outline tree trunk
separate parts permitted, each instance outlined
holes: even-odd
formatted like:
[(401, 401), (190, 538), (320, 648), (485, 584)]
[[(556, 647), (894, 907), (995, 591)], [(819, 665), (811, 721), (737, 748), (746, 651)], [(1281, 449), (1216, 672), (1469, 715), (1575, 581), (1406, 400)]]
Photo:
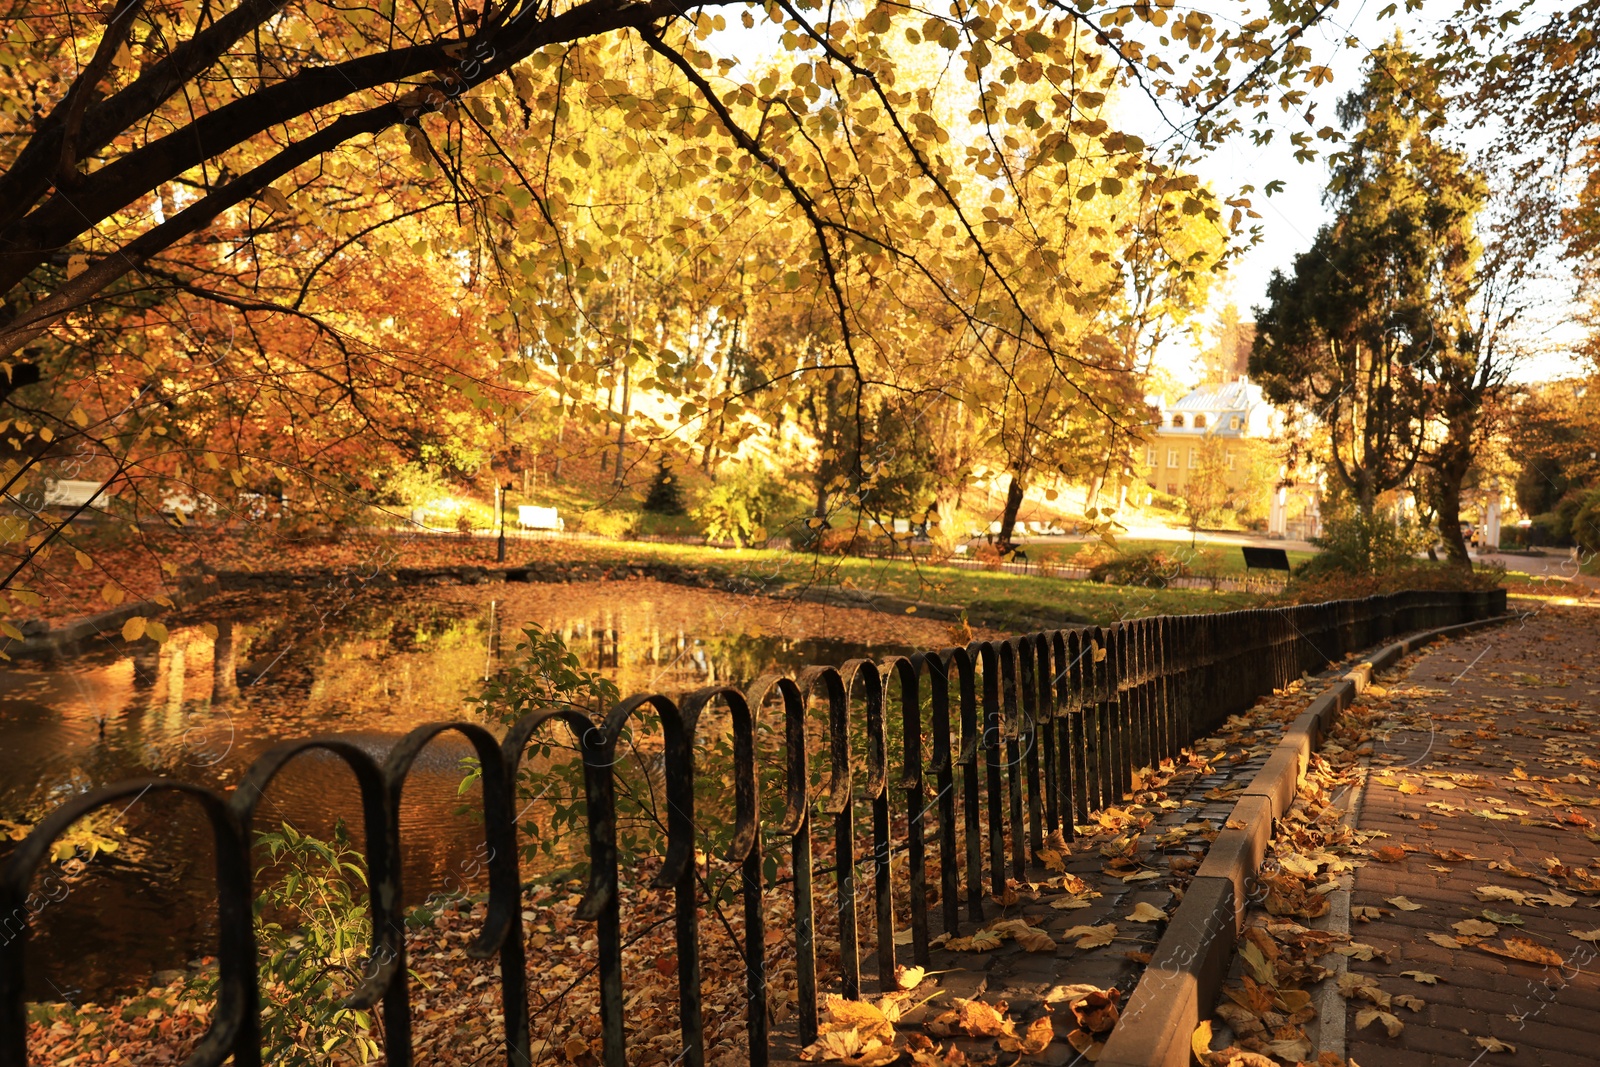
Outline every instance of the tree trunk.
[(1009, 485), (998, 538), (998, 546), (1002, 552), (1009, 552), (1014, 548), (1013, 533), (1024, 494), (1021, 476), (1013, 471)]
[(627, 426), (631, 408), (631, 388), (628, 365), (624, 363), (622, 377), (623, 394), (619, 420), (617, 441), (614, 484), (620, 488), (624, 483), (624, 452)]
[(1471, 559), (1465, 539), (1460, 528), (1460, 500), (1461, 486), (1465, 478), (1465, 471), (1456, 469), (1456, 464), (1445, 464), (1435, 470), (1434, 489), (1434, 507), (1437, 527), (1446, 550), (1447, 562), (1454, 567), (1471, 569)]

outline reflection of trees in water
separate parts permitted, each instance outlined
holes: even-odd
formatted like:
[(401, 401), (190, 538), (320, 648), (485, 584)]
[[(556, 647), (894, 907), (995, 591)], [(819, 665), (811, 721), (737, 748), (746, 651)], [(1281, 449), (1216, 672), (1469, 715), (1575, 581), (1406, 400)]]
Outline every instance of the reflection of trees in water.
[(568, 617), (565, 621), (551, 624), (585, 667), (608, 672), (625, 692), (640, 690), (683, 690), (718, 684), (745, 684), (770, 671), (790, 671), (812, 663), (837, 663), (854, 656), (902, 651), (898, 648), (868, 649), (853, 642), (817, 637), (796, 637), (748, 632), (716, 632), (716, 622), (747, 622), (748, 612), (715, 621), (704, 630), (661, 625), (654, 603), (646, 600), (636, 607)]

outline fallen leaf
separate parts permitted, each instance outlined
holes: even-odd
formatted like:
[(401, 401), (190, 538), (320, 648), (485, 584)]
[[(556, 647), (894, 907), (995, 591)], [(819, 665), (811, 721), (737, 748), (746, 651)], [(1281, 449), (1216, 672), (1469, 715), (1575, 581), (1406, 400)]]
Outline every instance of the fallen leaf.
[(1375, 1021), (1380, 1022), (1391, 1037), (1399, 1036), (1405, 1025), (1399, 1018), (1392, 1014), (1375, 1007), (1361, 1009), (1357, 1014), (1355, 1021), (1357, 1029), (1363, 1029)]
[(895, 972), (897, 983), (901, 989), (908, 990), (914, 989), (926, 979), (926, 969), (920, 966), (898, 966)]
[(1399, 846), (1383, 846), (1372, 851), (1373, 857), (1381, 862), (1394, 863), (1404, 860), (1406, 853), (1405, 849)]
[(1571, 907), (1577, 903), (1578, 898), (1553, 890), (1540, 894), (1529, 894), (1527, 898), (1529, 902), (1556, 907)]
[(1021, 947), (1030, 952), (1054, 952), (1056, 943), (1045, 930), (1029, 925), (1025, 920), (1015, 919), (995, 924), (991, 929), (995, 934), (1012, 937)]
[(1473, 936), (1478, 937), (1491, 937), (1499, 934), (1499, 929), (1496, 925), (1477, 919), (1467, 919), (1452, 924), (1451, 928), (1461, 937)]
[(1273, 1055), (1288, 1061), (1298, 1062), (1309, 1057), (1313, 1050), (1313, 1045), (1302, 1031), (1291, 1037), (1278, 1039), (1268, 1042), (1267, 1048)]
[(1416, 996), (1405, 994), (1401, 994), (1393, 997), (1393, 1003), (1413, 1011), (1419, 1011), (1426, 1006), (1426, 1002)]
[(1120, 1015), (1119, 1002), (1122, 992), (1114, 988), (1093, 991), (1070, 1005), (1078, 1022), (1079, 1029), (1091, 1035), (1107, 1034), (1114, 1028)]
[(1528, 895), (1520, 891), (1506, 887), (1485, 885), (1476, 887), (1473, 891), (1480, 901), (1486, 902), (1503, 901), (1519, 905), (1527, 903)]
[(1414, 903), (1404, 896), (1394, 896), (1396, 897), (1385, 898), (1387, 902), (1402, 910), (1408, 912), (1422, 909), (1422, 905)]
[(974, 1037), (997, 1037), (1012, 1030), (1012, 1026), (997, 1007), (980, 1001), (952, 998), (950, 1009), (942, 1013), (928, 1023), (928, 1028), (934, 1035), (947, 1037), (959, 1034)]
[(1440, 980), (1438, 975), (1433, 974), (1419, 970), (1408, 970), (1400, 972), (1402, 976), (1410, 978), (1419, 983), (1430, 985), (1434, 985)]
[(1462, 942), (1451, 936), (1438, 933), (1429, 933), (1427, 936), (1430, 941), (1437, 945), (1452, 949), (1464, 947)]
[(1003, 1051), (1016, 1052), (1031, 1056), (1040, 1054), (1050, 1045), (1054, 1036), (1053, 1025), (1050, 1016), (1044, 1015), (1030, 1023), (1022, 1035), (1009, 1034), (1001, 1035), (1000, 1046)]
[(828, 994), (824, 1000), (824, 1009), (829, 1020), (828, 1025), (838, 1029), (855, 1028), (864, 1042), (874, 1038), (889, 1043), (895, 1038), (892, 1024), (879, 1007), (867, 1001), (850, 1000), (838, 994)]
[(1164, 921), (1167, 917), (1166, 913), (1160, 909), (1146, 902), (1141, 902), (1125, 917), (1130, 921), (1143, 923)]
[(1517, 1047), (1493, 1037), (1479, 1037), (1474, 1040), (1478, 1045), (1490, 1052), (1502, 1052), (1515, 1053)]
[(992, 930), (978, 930), (968, 937), (953, 938), (946, 942), (945, 947), (951, 951), (964, 952), (987, 952), (998, 948), (1003, 944), (1004, 938)]
[(1600, 928), (1586, 931), (1571, 931), (1571, 936), (1578, 939), (1593, 942), (1600, 942)]
[(1351, 942), (1347, 944), (1333, 946), (1333, 951), (1341, 955), (1364, 961), (1371, 961), (1377, 952), (1373, 945), (1357, 942)]
[(1498, 945), (1488, 942), (1479, 943), (1476, 947), (1484, 951), (1501, 956), (1543, 965), (1560, 967), (1564, 961), (1562, 956), (1552, 948), (1537, 943), (1527, 938), (1515, 936), (1509, 936), (1502, 939), (1502, 943)]
[(1077, 939), (1076, 947), (1080, 949), (1090, 949), (1102, 947), (1111, 943), (1117, 932), (1117, 925), (1108, 923), (1102, 926), (1091, 926), (1083, 925), (1072, 927), (1062, 933), (1062, 940)]
[(1210, 1046), (1213, 1040), (1213, 1030), (1211, 1021), (1207, 1019), (1201, 1021), (1191, 1036), (1191, 1049), (1195, 1060), (1202, 1063), (1209, 1062)]

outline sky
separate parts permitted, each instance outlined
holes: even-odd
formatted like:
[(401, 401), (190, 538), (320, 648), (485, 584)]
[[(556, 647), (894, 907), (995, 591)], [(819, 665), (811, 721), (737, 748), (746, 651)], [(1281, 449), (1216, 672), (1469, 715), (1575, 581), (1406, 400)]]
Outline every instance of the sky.
[[(1231, 194), (1245, 184), (1257, 186), (1252, 203), (1261, 216), (1262, 240), (1233, 265), (1222, 294), (1237, 304), (1244, 319), (1253, 319), (1252, 307), (1265, 303), (1267, 284), (1274, 269), (1290, 270), (1295, 256), (1310, 246), (1320, 226), (1331, 219), (1321, 199), (1327, 175), (1324, 161), (1296, 162), (1288, 135), (1297, 131), (1312, 133), (1323, 125), (1337, 125), (1336, 102), (1360, 83), (1367, 51), (1387, 41), (1399, 28), (1406, 41), (1424, 48), (1441, 18), (1457, 9), (1457, 0), (1426, 0), (1420, 11), (1380, 17), (1389, 0), (1345, 0), (1305, 38), (1317, 61), (1333, 69), (1334, 80), (1307, 92), (1315, 123), (1305, 123), (1305, 107), (1291, 114), (1277, 110), (1269, 124), (1277, 132), (1269, 145), (1257, 146), (1247, 136), (1234, 137), (1195, 169), (1219, 193)], [(1529, 382), (1578, 373), (1581, 365), (1566, 352), (1583, 332), (1575, 323), (1570, 280), (1559, 277), (1539, 286), (1537, 306), (1526, 314), (1518, 332), (1536, 354), (1524, 361), (1516, 375)], [(1142, 97), (1126, 94), (1124, 106), (1130, 108), (1123, 121), (1136, 128), (1149, 128), (1153, 141), (1165, 127), (1155, 109)], [(1196, 378), (1188, 350), (1174, 348), (1163, 362), (1181, 380)], [(1223, 0), (1210, 6), (1217, 21), (1236, 18), (1246, 5)], [(1445, 131), (1460, 136), (1469, 149), (1485, 135), (1458, 129)], [(1269, 197), (1262, 190), (1273, 179), (1283, 182), (1282, 190)]]

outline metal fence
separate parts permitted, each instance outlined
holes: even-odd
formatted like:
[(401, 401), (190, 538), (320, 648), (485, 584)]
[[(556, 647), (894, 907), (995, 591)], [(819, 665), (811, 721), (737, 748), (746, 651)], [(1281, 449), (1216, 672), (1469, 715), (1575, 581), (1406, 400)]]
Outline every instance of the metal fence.
[[(770, 1054), (764, 897), (778, 891), (792, 894), (799, 1042), (816, 1038), (820, 990), (861, 995), (856, 875), (866, 872), (877, 938), (871, 966), (885, 989), (895, 988), (897, 900), (890, 857), (906, 856), (901, 912), (910, 914), (909, 962), (928, 965), (934, 927), (953, 932), (984, 919), (987, 897), (1024, 872), (1052, 832), (1069, 838), (1096, 811), (1129, 794), (1135, 770), (1171, 757), (1270, 690), (1395, 634), (1504, 614), (1505, 592), (1414, 592), (1285, 608), (1138, 619), (1113, 625), (1049, 631), (872, 663), (864, 659), (762, 680), (748, 690), (715, 686), (675, 699), (657, 693), (629, 697), (598, 722), (571, 710), (529, 715), (499, 740), (478, 723), (425, 724), (404, 737), (381, 764), (351, 742), (327, 738), (283, 743), (256, 761), (228, 796), (171, 779), (132, 780), (82, 794), (57, 808), (14, 848), (0, 873), (0, 916), (21, 929), (0, 947), (0, 1067), (27, 1064), (25, 981), (29, 889), (59, 836), (91, 812), (159, 790), (179, 794), (202, 810), (213, 832), (219, 924), (219, 992), (210, 1027), (187, 1063), (259, 1065), (257, 946), (252, 921), (252, 844), (257, 806), (275, 775), (301, 754), (320, 749), (347, 764), (362, 795), (372, 930), (369, 976), (352, 1005), (381, 1005), (388, 1064), (413, 1064), (398, 815), (406, 774), (430, 741), (451, 730), (467, 738), (480, 759), (489, 880), (486, 918), (469, 955), (499, 958), (507, 1064), (530, 1063), (529, 1005), (514, 799), (524, 751), (559, 723), (580, 741), (586, 795), (588, 879), (578, 918), (594, 924), (606, 1067), (623, 1067), (627, 1042), (615, 770), (619, 742), (648, 709), (659, 716), (668, 818), (659, 887), (674, 889), (682, 1063), (703, 1067), (695, 806), (697, 730), (707, 709), (719, 704), (731, 721), (735, 817), (729, 861), (741, 866), (749, 1058), (760, 1067)], [(776, 827), (762, 827), (756, 747), (759, 716), (770, 709), (781, 720), (784, 814)], [(828, 890), (818, 885), (811, 850), (818, 821), (832, 834), (836, 854), (832, 875), (838, 950), (819, 960), (815, 907)], [(811, 786), (806, 717), (826, 711), (829, 782), (825, 797)], [(766, 841), (786, 846), (795, 877), (786, 887), (763, 884)], [(857, 806), (869, 809), (871, 848), (860, 849), (855, 824)], [(888, 704), (896, 703), (901, 751), (889, 753)], [(864, 782), (851, 756), (853, 734), (867, 742)], [(930, 850), (935, 853), (939, 891), (929, 905)]]

